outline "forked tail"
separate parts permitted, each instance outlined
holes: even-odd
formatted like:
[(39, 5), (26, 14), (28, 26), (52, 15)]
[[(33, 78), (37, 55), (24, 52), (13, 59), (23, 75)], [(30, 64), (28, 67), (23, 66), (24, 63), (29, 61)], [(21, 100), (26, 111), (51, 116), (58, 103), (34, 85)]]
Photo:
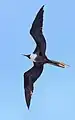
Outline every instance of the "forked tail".
[(47, 63), (49, 64), (63, 68), (69, 67), (69, 65), (65, 64), (65, 63), (52, 60), (49, 60), (48, 58)]

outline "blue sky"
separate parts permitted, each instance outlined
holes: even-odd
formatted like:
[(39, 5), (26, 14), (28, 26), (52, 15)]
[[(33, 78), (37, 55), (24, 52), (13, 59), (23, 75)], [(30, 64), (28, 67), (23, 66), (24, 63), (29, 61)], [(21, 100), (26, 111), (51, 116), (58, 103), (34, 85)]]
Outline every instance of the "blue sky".
[[(53, 1), (45, 0), (32, 1), (26, 0), (28, 1), (22, 0), (12, 0), (14, 1), (6, 0), (1, 0), (0, 3), (0, 119), (3, 120), (36, 120), (42, 120), (40, 119), (47, 120), (75, 120), (75, 0), (51, 0)], [(24, 100), (23, 81), (23, 73), (27, 70), (32, 67), (32, 62), (26, 58), (20, 55), (20, 53), (24, 53), (28, 54), (32, 52), (35, 47), (35, 44), (30, 35), (29, 32), (31, 25), (34, 19), (36, 14), (40, 8), (43, 4), (45, 4), (44, 11), (45, 9), (44, 16), (44, 23), (43, 32), (45, 37), (47, 41), (47, 49), (46, 53), (50, 59), (59, 60), (64, 62), (72, 66), (66, 69), (63, 69), (48, 65), (46, 65), (45, 64), (43, 73), (36, 83), (35, 82), (35, 87), (31, 103), (30, 110), (27, 109), (26, 104)]]

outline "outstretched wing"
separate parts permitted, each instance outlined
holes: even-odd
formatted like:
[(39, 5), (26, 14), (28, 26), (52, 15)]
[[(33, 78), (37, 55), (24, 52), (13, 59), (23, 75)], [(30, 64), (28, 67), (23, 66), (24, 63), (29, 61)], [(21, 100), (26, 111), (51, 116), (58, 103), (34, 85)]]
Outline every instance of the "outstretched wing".
[(25, 91), (25, 95), (26, 103), (29, 110), (29, 108), (31, 99), (32, 93), (29, 89), (26, 88)]
[(33, 84), (38, 78), (41, 74), (43, 70), (43, 65), (39, 65), (36, 63), (34, 63), (34, 65), (31, 69), (24, 73), (24, 84), (25, 96), (26, 102), (28, 109), (29, 109), (31, 98), (33, 91)]
[(30, 33), (34, 39), (37, 45), (34, 51), (34, 53), (38, 53), (44, 55), (45, 55), (46, 47), (46, 42), (42, 32), (43, 20), (43, 14), (44, 10), (43, 9), (44, 5), (43, 5), (37, 14), (34, 21), (30, 30)]

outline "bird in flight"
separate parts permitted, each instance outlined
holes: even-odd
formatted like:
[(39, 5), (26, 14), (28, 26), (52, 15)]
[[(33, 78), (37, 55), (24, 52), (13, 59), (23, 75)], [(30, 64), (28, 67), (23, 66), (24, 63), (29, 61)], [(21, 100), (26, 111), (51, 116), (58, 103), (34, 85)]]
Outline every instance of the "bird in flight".
[(34, 86), (33, 86), (36, 80), (38, 79), (42, 72), (44, 67), (44, 63), (45, 64), (49, 63), (48, 64), (63, 68), (67, 67), (68, 65), (61, 62), (56, 61), (48, 59), (45, 53), (46, 49), (46, 41), (42, 31), (43, 21), (44, 5), (40, 8), (40, 9), (35, 18), (35, 20), (34, 20), (31, 28), (30, 31), (31, 36), (32, 36), (36, 43), (36, 47), (32, 54), (27, 54), (29, 55), (23, 54), (21, 54), (27, 57), (33, 61), (33, 67), (24, 73), (24, 88), (26, 103), (29, 110), (29, 108), (31, 99), (34, 88)]

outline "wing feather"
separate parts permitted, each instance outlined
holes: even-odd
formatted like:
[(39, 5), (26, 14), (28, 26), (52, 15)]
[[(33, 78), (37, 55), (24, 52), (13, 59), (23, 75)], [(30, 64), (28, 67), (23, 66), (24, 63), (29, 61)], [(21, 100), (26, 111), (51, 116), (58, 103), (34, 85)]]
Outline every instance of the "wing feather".
[(42, 55), (45, 55), (46, 47), (46, 42), (42, 32), (43, 20), (43, 14), (44, 10), (43, 9), (44, 5), (43, 5), (37, 14), (30, 30), (30, 31), (31, 36), (33, 37), (37, 45), (37, 46), (34, 51), (34, 53), (39, 53), (40, 51)]
[(33, 84), (38, 78), (41, 74), (43, 70), (43, 65), (39, 65), (36, 63), (34, 63), (34, 65), (31, 69), (24, 73), (24, 84), (25, 96), (26, 102), (28, 109), (29, 109), (31, 98), (33, 90)]

